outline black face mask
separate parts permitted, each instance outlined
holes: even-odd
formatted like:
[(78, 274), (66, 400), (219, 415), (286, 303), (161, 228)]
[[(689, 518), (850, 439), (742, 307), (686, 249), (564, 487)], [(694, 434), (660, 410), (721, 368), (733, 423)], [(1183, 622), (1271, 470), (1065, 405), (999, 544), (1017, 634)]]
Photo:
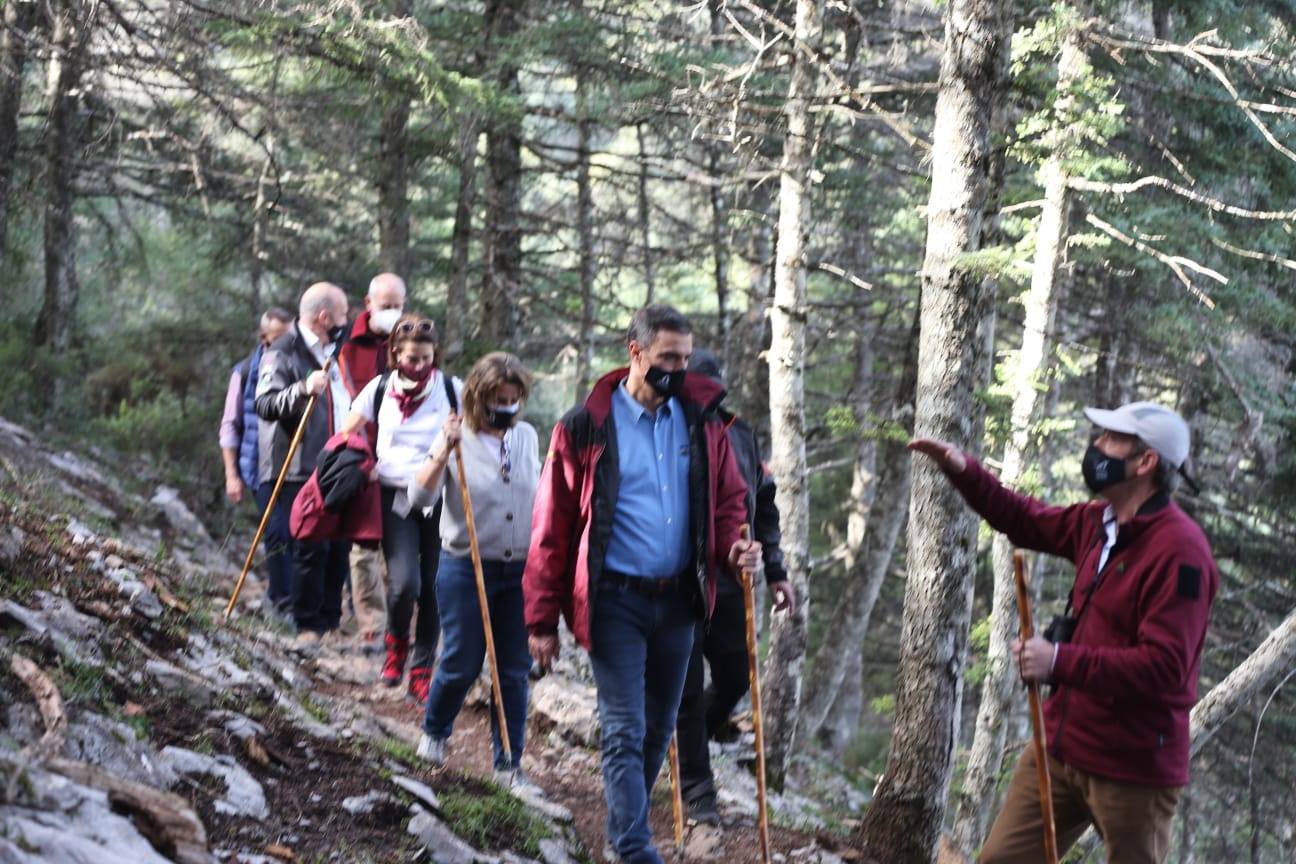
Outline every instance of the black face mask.
[(645, 376), (646, 381), (651, 385), (656, 393), (666, 399), (678, 396), (682, 390), (687, 370), (667, 371), (655, 366), (651, 366)]
[(498, 407), (486, 408), (485, 418), (488, 427), (498, 430), (506, 430), (512, 427), (518, 415), (520, 406), (515, 405), (507, 409)]
[(1105, 454), (1094, 444), (1090, 444), (1082, 460), (1082, 472), (1086, 485), (1093, 493), (1097, 494), (1127, 479), (1125, 460), (1110, 457)]
[(343, 337), (347, 328), (345, 324), (330, 327), (327, 332), (327, 336), (329, 344), (337, 344)]

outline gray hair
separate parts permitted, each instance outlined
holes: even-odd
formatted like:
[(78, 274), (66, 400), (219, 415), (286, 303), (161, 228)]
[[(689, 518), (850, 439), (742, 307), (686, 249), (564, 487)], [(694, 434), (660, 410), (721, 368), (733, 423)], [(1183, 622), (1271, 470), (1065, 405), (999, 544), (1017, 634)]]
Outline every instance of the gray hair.
[(306, 322), (312, 320), (322, 311), (332, 311), (332, 307), (340, 300), (346, 304), (346, 297), (341, 288), (334, 284), (326, 282), (317, 282), (310, 286), (302, 295), (299, 306), (299, 317)]
[(646, 348), (651, 345), (659, 331), (664, 330), (684, 335), (691, 334), (691, 324), (685, 316), (673, 307), (662, 304), (650, 304), (636, 311), (629, 324), (626, 337), (627, 343), (634, 341)]
[(1172, 494), (1177, 490), (1180, 480), (1179, 470), (1160, 452), (1151, 447), (1141, 439), (1137, 439), (1137, 450), (1130, 456), (1139, 455), (1150, 450), (1157, 453), (1158, 460), (1152, 476), (1154, 486), (1157, 491), (1168, 495)]

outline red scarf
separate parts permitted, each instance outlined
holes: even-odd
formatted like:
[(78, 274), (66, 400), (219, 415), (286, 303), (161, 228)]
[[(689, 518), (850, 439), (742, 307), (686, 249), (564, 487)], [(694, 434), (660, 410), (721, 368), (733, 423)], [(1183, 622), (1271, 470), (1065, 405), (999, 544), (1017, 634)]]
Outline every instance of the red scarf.
[(398, 371), (393, 373), (393, 378), (396, 385), (393, 395), (402, 417), (402, 422), (413, 415), (431, 392), (437, 377), (435, 369), (425, 382), (412, 381), (406, 378)]

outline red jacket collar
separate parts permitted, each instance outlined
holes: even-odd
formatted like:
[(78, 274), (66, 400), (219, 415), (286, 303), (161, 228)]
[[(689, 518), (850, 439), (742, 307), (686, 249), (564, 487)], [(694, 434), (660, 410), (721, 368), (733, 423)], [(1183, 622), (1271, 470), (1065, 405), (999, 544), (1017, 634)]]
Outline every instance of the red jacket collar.
[(383, 342), (388, 336), (377, 332), (372, 329), (370, 319), (370, 311), (366, 308), (357, 317), (352, 324), (349, 341), (359, 340), (363, 342)]
[[(605, 422), (611, 410), (611, 400), (615, 389), (628, 377), (629, 367), (622, 367), (606, 374), (597, 381), (585, 401), (585, 407), (594, 422), (600, 425)], [(687, 373), (680, 397), (683, 401), (694, 403), (701, 411), (707, 412), (715, 409), (726, 395), (726, 391), (718, 382), (707, 376), (694, 373)]]

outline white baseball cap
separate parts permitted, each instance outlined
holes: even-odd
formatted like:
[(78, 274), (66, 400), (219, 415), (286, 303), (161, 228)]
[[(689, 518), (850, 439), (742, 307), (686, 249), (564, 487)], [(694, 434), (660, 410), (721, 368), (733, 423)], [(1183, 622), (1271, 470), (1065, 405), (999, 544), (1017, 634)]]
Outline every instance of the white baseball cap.
[(1083, 412), (1094, 425), (1106, 430), (1136, 436), (1170, 463), (1174, 468), (1182, 470), (1190, 451), (1190, 434), (1188, 425), (1178, 413), (1164, 406), (1149, 402), (1142, 401), (1125, 404), (1113, 410), (1086, 407)]

